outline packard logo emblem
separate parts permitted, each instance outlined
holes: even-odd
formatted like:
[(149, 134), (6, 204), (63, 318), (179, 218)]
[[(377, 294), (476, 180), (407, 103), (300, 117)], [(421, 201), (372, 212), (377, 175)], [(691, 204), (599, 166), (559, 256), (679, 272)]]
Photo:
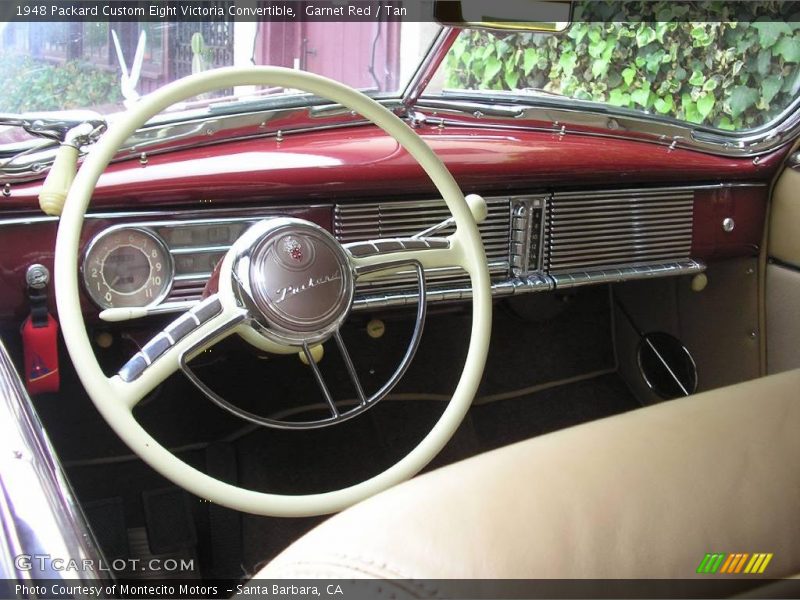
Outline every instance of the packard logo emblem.
[(290, 234), (282, 237), (278, 240), (275, 246), (275, 256), (284, 266), (293, 271), (304, 270), (314, 262), (314, 242), (304, 237), (294, 234)]
[(304, 256), (302, 244), (292, 236), (287, 236), (283, 241), (284, 251), (288, 254), (290, 258), (297, 262), (302, 262)]

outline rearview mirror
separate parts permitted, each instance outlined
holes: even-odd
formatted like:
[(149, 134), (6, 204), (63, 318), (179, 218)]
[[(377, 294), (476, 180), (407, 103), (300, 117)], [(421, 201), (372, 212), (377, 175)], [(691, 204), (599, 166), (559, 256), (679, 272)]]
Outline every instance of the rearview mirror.
[(434, 17), (441, 24), (454, 27), (515, 31), (561, 32), (566, 30), (571, 24), (572, 3), (566, 0), (506, 0), (498, 1), (476, 0), (441, 0), (434, 3)]

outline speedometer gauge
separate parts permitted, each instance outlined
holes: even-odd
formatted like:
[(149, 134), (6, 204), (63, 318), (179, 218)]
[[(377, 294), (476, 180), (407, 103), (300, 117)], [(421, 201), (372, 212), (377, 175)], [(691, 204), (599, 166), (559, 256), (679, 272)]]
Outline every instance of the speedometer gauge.
[(93, 301), (102, 308), (146, 306), (157, 303), (165, 297), (171, 287), (173, 276), (173, 262), (169, 252), (161, 239), (148, 230), (128, 227), (107, 230), (100, 234), (89, 245), (83, 263), (83, 278), (86, 289)]

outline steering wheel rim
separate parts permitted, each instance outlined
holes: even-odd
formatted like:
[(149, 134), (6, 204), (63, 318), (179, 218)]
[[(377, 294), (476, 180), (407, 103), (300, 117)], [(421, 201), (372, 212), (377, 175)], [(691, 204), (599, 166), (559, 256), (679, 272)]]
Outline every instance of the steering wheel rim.
[[(55, 252), (55, 289), (58, 312), (66, 345), (80, 379), (101, 416), (133, 452), (167, 479), (196, 495), (223, 506), (254, 514), (274, 516), (309, 516), (336, 512), (413, 476), (434, 458), (455, 432), (469, 408), (482, 376), (488, 350), (491, 326), (491, 296), (488, 266), (478, 228), (458, 184), (438, 157), (416, 133), (394, 114), (364, 94), (326, 77), (279, 67), (229, 67), (192, 75), (167, 85), (142, 99), (113, 124), (88, 153), (71, 186), (59, 224)], [(450, 238), (452, 255), (469, 274), (472, 287), (473, 313), (470, 343), (460, 379), (442, 416), (423, 439), (405, 457), (371, 478), (347, 487), (317, 494), (287, 495), (260, 492), (239, 487), (218, 480), (185, 463), (156, 441), (134, 418), (131, 404), (121, 401), (127, 386), (118, 376), (106, 377), (96, 360), (81, 311), (78, 275), (79, 242), (84, 216), (99, 178), (125, 140), (153, 116), (181, 100), (218, 89), (245, 85), (266, 85), (303, 90), (338, 103), (361, 114), (396, 140), (426, 172), (446, 203), (456, 223), (456, 231)]]

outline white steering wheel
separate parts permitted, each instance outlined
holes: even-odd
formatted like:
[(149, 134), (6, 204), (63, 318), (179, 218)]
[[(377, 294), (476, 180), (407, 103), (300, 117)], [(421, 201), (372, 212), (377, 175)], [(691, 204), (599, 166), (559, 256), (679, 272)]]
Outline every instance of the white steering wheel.
[[(362, 93), (327, 78), (295, 70), (273, 67), (232, 67), (196, 74), (170, 84), (143, 98), (114, 123), (89, 152), (71, 186), (60, 221), (55, 252), (55, 293), (65, 342), (78, 375), (102, 417), (133, 451), (163, 476), (201, 498), (241, 511), (272, 516), (310, 516), (338, 511), (413, 476), (435, 456), (455, 432), (471, 404), (481, 379), (489, 344), (491, 324), (491, 290), (486, 258), (476, 222), (454, 178), (426, 143), (398, 117)], [(326, 230), (306, 221), (285, 218), (267, 219), (254, 225), (236, 241), (221, 263), (217, 291), (168, 326), (111, 378), (102, 372), (91, 346), (81, 311), (78, 277), (79, 240), (84, 216), (99, 177), (125, 141), (152, 117), (176, 102), (218, 89), (246, 85), (260, 85), (305, 90), (356, 111), (392, 136), (424, 169), (445, 201), (455, 221), (457, 230), (450, 237), (379, 240), (341, 246)], [(324, 493), (297, 496), (263, 493), (238, 487), (213, 478), (182, 461), (151, 437), (134, 418), (132, 408), (169, 375), (184, 367), (187, 359), (234, 332), (261, 349), (279, 353), (309, 351), (310, 346), (335, 337), (346, 362), (351, 366), (338, 331), (351, 309), (355, 280), (413, 267), (418, 271), (420, 286), (418, 330), (425, 318), (424, 269), (458, 265), (468, 271), (472, 287), (473, 316), (470, 344), (460, 380), (441, 418), (415, 448), (385, 471), (355, 485)], [(328, 395), (332, 416), (310, 426), (332, 424), (363, 411), (383, 396), (364, 397), (356, 377), (354, 381), (361, 397), (361, 405), (342, 414)], [(324, 393), (325, 387), (317, 369), (312, 368)], [(410, 360), (414, 348), (410, 347), (406, 357)], [(219, 398), (205, 390), (217, 402)]]

